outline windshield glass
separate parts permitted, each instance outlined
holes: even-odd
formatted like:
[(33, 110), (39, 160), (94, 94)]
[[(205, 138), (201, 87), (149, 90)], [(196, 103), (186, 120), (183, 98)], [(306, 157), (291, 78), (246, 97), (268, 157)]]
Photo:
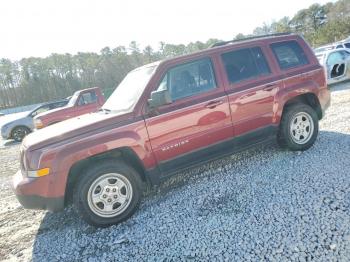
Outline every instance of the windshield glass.
[(75, 92), (71, 98), (70, 97), (68, 104), (67, 102), (67, 107), (71, 107), (75, 105), (77, 98), (78, 100), (79, 92)]
[(129, 73), (123, 80), (112, 94), (105, 103), (102, 108), (107, 110), (116, 111), (130, 111), (132, 110), (142, 94), (144, 89), (151, 77), (157, 65), (151, 65), (153, 66), (142, 67), (134, 70)]

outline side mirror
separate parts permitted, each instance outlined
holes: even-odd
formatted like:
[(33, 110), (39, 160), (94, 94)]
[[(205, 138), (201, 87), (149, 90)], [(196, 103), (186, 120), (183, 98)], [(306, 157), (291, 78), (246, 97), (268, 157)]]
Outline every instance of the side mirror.
[(148, 101), (149, 106), (153, 108), (156, 108), (160, 106), (172, 103), (172, 98), (171, 100), (170, 94), (168, 90), (161, 90), (157, 91), (153, 91), (151, 94), (151, 97)]

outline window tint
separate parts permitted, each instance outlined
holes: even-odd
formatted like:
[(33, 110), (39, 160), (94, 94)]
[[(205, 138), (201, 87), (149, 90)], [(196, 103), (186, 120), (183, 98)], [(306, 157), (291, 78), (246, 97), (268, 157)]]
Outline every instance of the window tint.
[(268, 74), (270, 73), (270, 69), (264, 56), (261, 49), (258, 47), (250, 49), (250, 48), (238, 50), (222, 54), (222, 58), (226, 71), (228, 79), (230, 83), (236, 83), (247, 79), (254, 78), (260, 75)]
[(297, 42), (295, 41), (285, 41), (287, 42), (283, 42), (271, 44), (272, 49), (278, 62), (281, 69), (286, 69), (290, 68), (304, 65), (309, 63), (306, 56), (304, 52)]
[(336, 49), (339, 49), (344, 47), (341, 45), (337, 45)]
[(344, 44), (346, 48), (350, 48), (350, 43), (346, 43)]
[(97, 97), (95, 93), (95, 92), (92, 91), (90, 92), (83, 93), (79, 99), (78, 105), (84, 105), (94, 103), (97, 101)]
[(186, 97), (192, 96), (197, 94), (202, 93), (215, 88), (216, 84), (210, 59), (205, 59), (191, 63), (182, 65), (169, 70), (162, 80), (157, 90), (169, 90), (170, 95), (173, 101)]
[(266, 60), (262, 52), (261, 48), (257, 47), (251, 49), (252, 53), (258, 68), (258, 70), (261, 75), (270, 74), (271, 72)]

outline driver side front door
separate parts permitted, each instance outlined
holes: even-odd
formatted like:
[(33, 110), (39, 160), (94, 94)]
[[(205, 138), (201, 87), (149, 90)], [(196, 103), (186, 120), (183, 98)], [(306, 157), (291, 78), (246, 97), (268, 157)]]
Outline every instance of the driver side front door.
[(171, 68), (166, 72), (163, 78), (159, 83), (158, 90), (168, 89), (173, 103), (161, 106), (157, 110), (157, 115), (148, 115), (145, 119), (151, 145), (162, 174), (165, 176), (170, 175), (173, 171), (177, 171), (190, 165), (201, 162), (212, 157), (215, 152), (213, 145), (217, 145), (233, 136), (232, 125), (228, 100), (223, 86), (217, 79), (211, 58), (205, 58), (194, 61), (191, 61)]

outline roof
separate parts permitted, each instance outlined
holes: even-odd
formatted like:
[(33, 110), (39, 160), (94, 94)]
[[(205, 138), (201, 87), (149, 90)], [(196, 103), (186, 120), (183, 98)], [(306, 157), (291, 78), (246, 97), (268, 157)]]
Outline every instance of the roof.
[(213, 48), (211, 47), (216, 47), (225, 45), (235, 43), (247, 41), (258, 39), (269, 38), (278, 37), (283, 36), (292, 35), (292, 33), (288, 32), (284, 33), (280, 33), (272, 34), (261, 35), (249, 37), (244, 38), (240, 39), (236, 39), (227, 41), (221, 41), (214, 44), (209, 47)]

